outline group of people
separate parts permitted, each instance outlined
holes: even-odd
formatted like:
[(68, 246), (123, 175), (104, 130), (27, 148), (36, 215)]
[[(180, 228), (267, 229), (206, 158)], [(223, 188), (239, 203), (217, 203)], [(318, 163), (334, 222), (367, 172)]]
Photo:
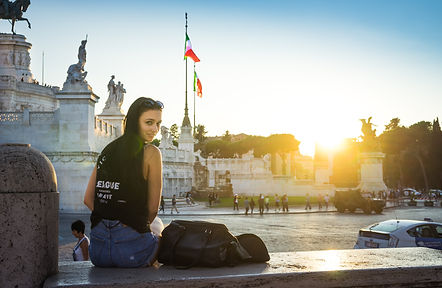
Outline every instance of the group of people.
[[(287, 194), (280, 196), (276, 193), (273, 198), (274, 208), (274, 212), (280, 212), (282, 208), (283, 213), (289, 212), (289, 200)], [(265, 212), (269, 212), (270, 208), (270, 196), (261, 194), (257, 198), (258, 209), (261, 216)], [(245, 211), (245, 215), (253, 214), (256, 204), (253, 196), (243, 196), (244, 198), (243, 204)], [(317, 197), (318, 205), (318, 209), (321, 210), (324, 204), (326, 210), (328, 210), (328, 207), (330, 199), (328, 192), (324, 197), (320, 192)], [(239, 211), (239, 201), (242, 197), (237, 194), (233, 195), (233, 210)], [(306, 193), (305, 200), (305, 210), (312, 210), (310, 195), (309, 193)]]
[[(318, 209), (321, 211), (324, 204), (326, 210), (328, 210), (328, 209), (330, 198), (328, 194), (328, 193), (324, 196), (320, 193), (318, 193), (317, 199), (318, 205)], [(312, 208), (310, 202), (310, 195), (307, 191), (305, 198), (306, 201), (305, 210), (311, 210)]]
[[(281, 205), (282, 207), (282, 212), (289, 212), (288, 205), (288, 197), (286, 193), (281, 197), (276, 193), (274, 197), (274, 202), (275, 212), (281, 211)], [(260, 216), (264, 214), (264, 211), (269, 212), (270, 208), (270, 197), (267, 195), (260, 194), (257, 199), (259, 212)], [(250, 214), (253, 214), (255, 207), (256, 203), (253, 196), (250, 197), (245, 195), (243, 203), (246, 215)], [(239, 200), (241, 197), (236, 193), (233, 198), (233, 210), (239, 211)], [(282, 201), (282, 206), (281, 204)]]
[[(174, 209), (177, 212), (175, 213), (180, 213), (177, 208), (176, 203), (177, 205), (177, 199), (175, 193), (172, 197), (171, 202), (171, 210), (170, 214), (173, 214)], [(164, 215), (165, 211), (165, 201), (163, 196), (161, 196), (160, 203), (160, 207), (158, 212), (163, 212)]]
[(208, 195), (208, 199), (209, 205), (210, 207), (215, 204), (220, 202), (220, 200), (218, 194), (214, 192), (210, 192)]

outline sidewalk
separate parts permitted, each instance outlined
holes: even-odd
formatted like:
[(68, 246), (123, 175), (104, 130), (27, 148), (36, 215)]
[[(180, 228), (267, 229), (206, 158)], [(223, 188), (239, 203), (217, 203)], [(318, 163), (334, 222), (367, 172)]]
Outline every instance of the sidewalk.
[[(245, 215), (245, 209), (240, 206), (240, 211), (233, 210), (233, 206), (231, 207), (219, 207), (215, 206), (209, 207), (207, 202), (196, 202), (196, 204), (183, 206), (178, 207), (179, 214), (174, 211), (173, 210), (173, 214), (170, 213), (171, 207), (166, 206), (165, 213), (161, 212), (158, 213), (159, 216), (163, 216), (174, 215), (174, 217), (181, 216), (194, 216), (233, 215)], [(305, 205), (289, 206), (289, 212), (276, 211), (275, 211), (274, 207), (271, 207), (268, 212), (264, 209), (264, 214), (292, 214), (315, 213), (321, 213), (338, 212), (331, 202), (327, 210), (326, 210), (324, 204), (321, 210), (314, 203), (311, 210), (305, 210)], [(394, 201), (387, 201), (385, 209), (396, 207)], [(253, 214), (255, 215), (259, 215), (259, 210), (256, 205)], [(249, 212), (250, 215), (250, 209)]]

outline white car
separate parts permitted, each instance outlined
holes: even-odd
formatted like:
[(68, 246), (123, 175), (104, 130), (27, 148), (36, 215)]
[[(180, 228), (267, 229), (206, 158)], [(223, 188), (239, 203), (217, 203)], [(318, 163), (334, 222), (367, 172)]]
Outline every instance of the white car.
[(404, 196), (421, 196), (422, 194), (423, 193), (419, 192), (412, 188), (404, 188), (403, 190)]
[(370, 225), (366, 228), (360, 229), (357, 241), (354, 247), (356, 249), (383, 248), (406, 247), (427, 247), (442, 250), (442, 223), (432, 222), (430, 218), (424, 221), (408, 220), (389, 220)]

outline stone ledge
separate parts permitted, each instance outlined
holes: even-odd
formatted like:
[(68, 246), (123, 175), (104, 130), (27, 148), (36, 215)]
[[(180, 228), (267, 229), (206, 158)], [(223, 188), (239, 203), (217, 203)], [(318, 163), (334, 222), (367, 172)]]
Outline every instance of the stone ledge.
[(189, 287), (195, 288), (202, 287), (347, 287), (442, 287), (442, 255), (441, 251), (425, 248), (397, 248), (393, 249), (339, 250), (280, 253), (271, 253), (271, 259), (268, 263), (240, 265), (235, 267), (209, 268), (196, 267), (186, 270), (181, 270), (168, 266), (159, 265), (154, 267), (134, 269), (102, 268), (95, 267), (89, 262), (60, 262), (59, 267), (59, 273), (48, 278), (44, 284), (44, 288), (63, 287)]

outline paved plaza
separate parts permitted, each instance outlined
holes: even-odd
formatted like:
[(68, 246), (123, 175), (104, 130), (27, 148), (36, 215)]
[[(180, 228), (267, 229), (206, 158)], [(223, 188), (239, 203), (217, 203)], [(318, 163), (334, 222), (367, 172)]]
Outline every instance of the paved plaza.
[[(209, 208), (202, 204), (197, 206), (187, 207), (181, 207), (180, 214), (161, 213), (159, 215), (165, 225), (169, 224), (173, 219), (200, 220), (222, 223), (226, 225), (233, 234), (254, 233), (261, 237), (266, 244), (270, 252), (308, 251), (336, 249), (352, 249), (357, 237), (358, 229), (373, 223), (390, 219), (405, 219), (422, 220), (426, 217), (430, 217), (436, 222), (442, 222), (442, 207), (393, 207), (385, 209), (383, 213), (379, 214), (366, 215), (361, 212), (352, 214), (348, 213), (342, 214), (337, 213), (334, 209), (327, 212), (323, 208), (320, 212), (317, 207), (312, 207), (311, 212), (306, 212), (302, 206), (290, 207), (291, 214), (275, 213), (273, 209), (261, 216), (257, 214), (244, 216), (244, 210), (237, 212), (227, 208)], [(74, 220), (81, 219), (86, 223), (86, 234), (89, 235), (90, 229), (89, 214), (67, 214), (61, 213), (59, 221), (59, 260), (69, 260), (76, 240), (71, 234), (70, 225)]]

